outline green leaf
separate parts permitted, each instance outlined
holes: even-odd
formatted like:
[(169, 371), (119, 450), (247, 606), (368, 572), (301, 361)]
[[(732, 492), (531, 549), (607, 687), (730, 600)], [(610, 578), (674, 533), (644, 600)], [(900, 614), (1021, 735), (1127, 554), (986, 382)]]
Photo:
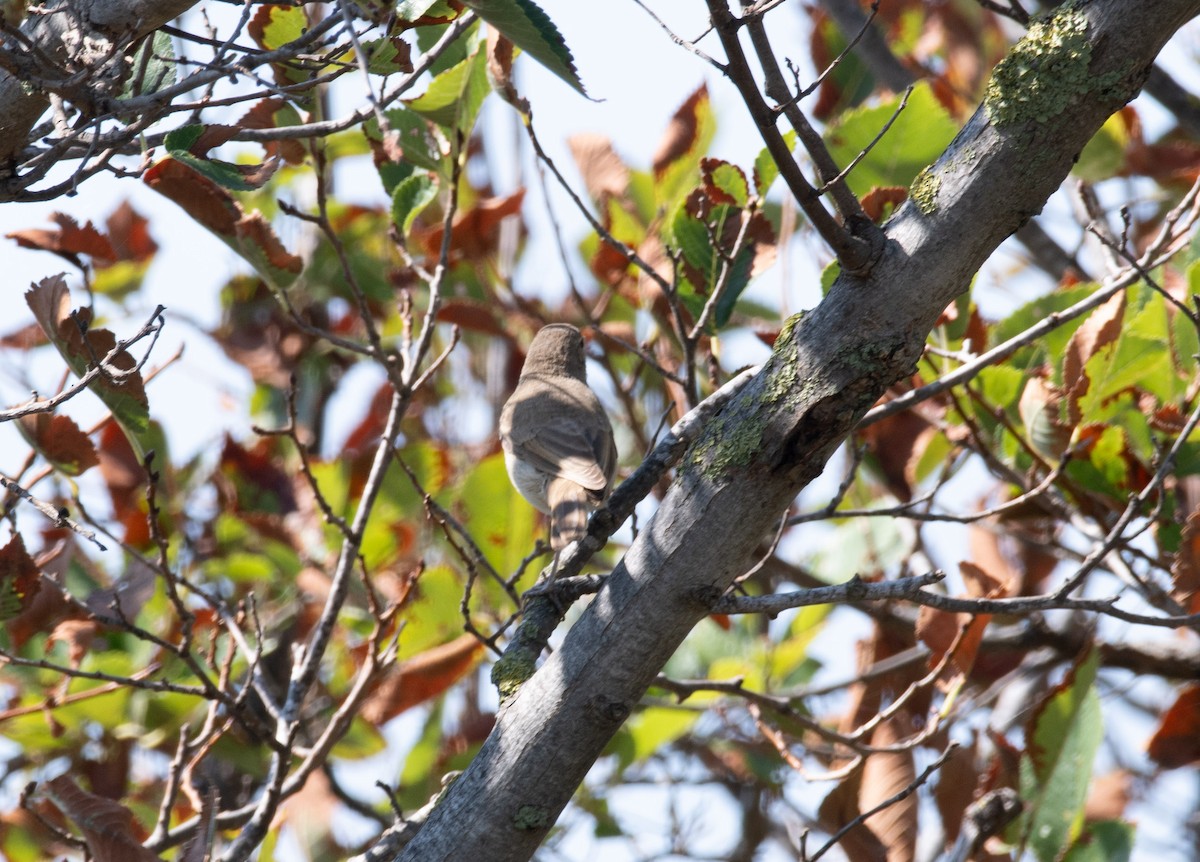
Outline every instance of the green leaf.
[(472, 9), (485, 21), (492, 26), (519, 48), (570, 85), (581, 94), (586, 96), (585, 90), (578, 76), (573, 57), (560, 32), (543, 10), (530, 0), (464, 0), (464, 5)]
[[(765, 196), (779, 175), (777, 163), (765, 146), (754, 160), (753, 177), (757, 195), (761, 198)], [(784, 134), (784, 139), (790, 151), (794, 149), (797, 138), (796, 131), (790, 130)]]
[(745, 207), (749, 202), (749, 189), (747, 180), (740, 168), (724, 160), (706, 158), (702, 160), (701, 165), (706, 184), (706, 190), (710, 198), (719, 203), (731, 204), (737, 207)]
[(170, 86), (176, 82), (176, 64), (172, 38), (163, 31), (155, 31), (150, 39), (144, 42), (132, 60), (130, 77), (126, 80), (120, 99), (126, 99), (142, 95), (151, 94)]
[(1072, 174), (1088, 182), (1098, 182), (1113, 177), (1125, 163), (1125, 151), (1130, 139), (1128, 125), (1120, 111), (1112, 115), (1085, 146), (1072, 168)]
[(1062, 862), (1127, 862), (1131, 859), (1135, 832), (1135, 826), (1124, 821), (1108, 820), (1088, 824), (1084, 832), (1063, 858)]
[(398, 143), (406, 160), (419, 167), (436, 172), (445, 178), (450, 178), (450, 167), (444, 148), (444, 143), (433, 133), (425, 117), (411, 110), (404, 108), (398, 108), (387, 112), (386, 116), (392, 128), (398, 135)]
[(1036, 710), (1026, 731), (1029, 749), (1022, 762), (1022, 797), (1029, 807), (1025, 816), (1024, 831), (1029, 846), (1041, 862), (1055, 862), (1063, 851), (1079, 835), (1083, 820), (1083, 809), (1090, 783), (1092, 763), (1104, 733), (1099, 700), (1093, 686), (1099, 662), (1098, 653), (1093, 649)]
[(637, 761), (645, 759), (658, 752), (687, 733), (701, 715), (700, 711), (678, 708), (648, 707), (630, 718), (627, 724), (634, 743), (633, 760)]
[(227, 189), (238, 191), (252, 191), (263, 185), (247, 179), (246, 175), (235, 165), (224, 161), (197, 156), (191, 150), (207, 128), (201, 125), (189, 125), (173, 131), (166, 136), (164, 143), (170, 155), (199, 173)]
[[(905, 107), (888, 130), (847, 177), (847, 182), (852, 191), (860, 197), (877, 186), (909, 186), (923, 169), (935, 161), (958, 131), (957, 124), (940, 104), (928, 83), (920, 82), (914, 88)], [(824, 138), (837, 164), (844, 167), (868, 147), (899, 108), (902, 99), (898, 97), (878, 106), (848, 111), (827, 129)]]
[(417, 215), (436, 198), (438, 190), (436, 178), (427, 173), (419, 173), (405, 179), (396, 186), (392, 198), (392, 221), (403, 236), (407, 236)]
[(486, 72), (486, 58), (482, 51), (476, 51), (465, 60), (435, 77), (423, 95), (407, 103), (411, 109), (445, 128), (460, 131), (465, 135), (470, 132), (483, 100), (490, 90)]

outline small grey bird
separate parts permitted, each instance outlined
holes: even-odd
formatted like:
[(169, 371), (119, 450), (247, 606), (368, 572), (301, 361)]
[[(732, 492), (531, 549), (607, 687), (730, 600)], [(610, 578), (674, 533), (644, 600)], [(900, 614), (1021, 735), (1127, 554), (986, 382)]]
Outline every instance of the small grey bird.
[(541, 328), (530, 345), (516, 389), (505, 404), (500, 417), (500, 433), (508, 473), (516, 489), (537, 509), (551, 516), (551, 546), (556, 553), (585, 535), (588, 515), (608, 496), (616, 465), (617, 455), (610, 422), (596, 396), (587, 385), (583, 337), (574, 326), (555, 323)]

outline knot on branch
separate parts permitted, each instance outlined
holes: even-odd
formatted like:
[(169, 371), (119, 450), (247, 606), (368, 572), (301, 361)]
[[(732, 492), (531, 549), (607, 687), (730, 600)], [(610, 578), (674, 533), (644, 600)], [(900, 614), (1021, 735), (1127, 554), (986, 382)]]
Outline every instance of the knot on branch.
[(612, 699), (602, 694), (597, 694), (589, 702), (589, 712), (606, 724), (619, 725), (627, 718), (631, 710), (629, 705), (623, 701)]

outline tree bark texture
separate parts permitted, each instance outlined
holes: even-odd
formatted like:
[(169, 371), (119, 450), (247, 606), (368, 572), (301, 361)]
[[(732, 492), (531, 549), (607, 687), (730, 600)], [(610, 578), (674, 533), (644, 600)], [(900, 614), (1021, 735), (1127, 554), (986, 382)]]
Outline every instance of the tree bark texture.
[(59, 81), (34, 82), (35, 77), (48, 77), (50, 71), (12, 41), (4, 45), (6, 56), (0, 72), (0, 178), (6, 174), (5, 164), (14, 159), (29, 142), (29, 134), (49, 105), (49, 94), (59, 84), (82, 93), (100, 83), (86, 70), (102, 65), (116, 46), (121, 46), (116, 53), (127, 56), (140, 38), (169, 22), (195, 4), (195, 0), (52, 0), (40, 10), (32, 12), (21, 30), (41, 53), (55, 63)]
[[(896, 381), (910, 375), (937, 318), (1000, 243), (1037, 212), (1063, 181), (1079, 152), (1108, 116), (1138, 93), (1158, 52), (1175, 31), (1200, 11), (1200, 0), (1097, 0), (1065, 3), (1048, 22), (1037, 23), (994, 76), (986, 99), (942, 156), (914, 184), (909, 201), (885, 227), (886, 243), (869, 276), (841, 276), (820, 306), (786, 325), (761, 373), (712, 421), (686, 458), (659, 509), (557, 650), (503, 708), (494, 730), (469, 768), (454, 783), (415, 839), (396, 859), (426, 862), (529, 859), (605, 746), (679, 644), (746, 565), (752, 552), (803, 486), (821, 472), (827, 460), (868, 408)], [(1039, 70), (1031, 77), (1020, 72), (1031, 64)]]

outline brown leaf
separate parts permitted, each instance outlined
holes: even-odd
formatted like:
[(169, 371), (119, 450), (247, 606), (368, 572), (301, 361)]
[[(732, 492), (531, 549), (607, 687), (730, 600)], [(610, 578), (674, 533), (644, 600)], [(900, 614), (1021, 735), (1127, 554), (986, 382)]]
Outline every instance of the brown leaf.
[(456, 325), (465, 330), (480, 332), (501, 337), (511, 341), (512, 337), (503, 321), (501, 310), (495, 304), (467, 298), (449, 298), (438, 308), (437, 321)]
[(652, 166), (655, 176), (659, 177), (674, 162), (688, 153), (697, 143), (699, 131), (699, 111), (700, 105), (707, 102), (709, 97), (706, 85), (702, 85), (694, 91), (672, 117), (659, 143), (652, 160)]
[[(867, 811), (898, 794), (915, 781), (916, 773), (912, 748), (905, 751), (873, 753), (868, 755), (863, 769), (859, 803), (860, 810)], [(918, 827), (918, 799), (915, 793), (905, 797), (866, 819), (866, 825), (887, 849), (886, 862), (914, 862)], [(903, 710), (878, 726), (872, 734), (870, 744), (881, 747), (896, 745), (905, 737), (903, 726), (913, 718)]]
[(493, 27), (489, 27), (487, 35), (487, 68), (489, 77), (497, 93), (507, 102), (523, 113), (529, 113), (529, 104), (517, 91), (512, 73), (514, 50), (513, 43)]
[(953, 752), (939, 770), (933, 794), (941, 819), (947, 849), (953, 845), (961, 829), (963, 816), (968, 806), (974, 801), (976, 788), (979, 780), (979, 772), (975, 763), (975, 745), (962, 745)]
[(1167, 769), (1181, 768), (1200, 761), (1200, 685), (1192, 684), (1182, 690), (1175, 701), (1163, 715), (1159, 725), (1148, 743), (1148, 756), (1157, 764)]
[(606, 136), (593, 133), (585, 133), (569, 137), (568, 144), (576, 164), (581, 174), (590, 197), (602, 214), (607, 214), (607, 202), (609, 198), (623, 199), (627, 196), (630, 180), (630, 170), (613, 149), (611, 140)]
[(861, 200), (861, 204), (866, 215), (874, 222), (880, 223), (908, 198), (908, 188), (901, 186), (887, 186), (885, 187), (873, 187)]
[[(483, 261), (493, 254), (498, 242), (500, 224), (505, 218), (519, 215), (525, 192), (523, 188), (508, 196), (481, 199), (471, 208), (455, 216), (451, 230), (451, 253), (458, 259), (464, 258), (473, 261)], [(436, 257), (440, 252), (444, 230), (444, 225), (440, 223), (431, 228), (413, 232), (414, 238), (430, 257)]]
[(78, 826), (88, 844), (93, 859), (97, 862), (159, 862), (160, 858), (141, 845), (140, 835), (142, 831), (128, 808), (113, 801), (82, 790), (70, 777), (64, 775), (47, 782), (43, 786), (58, 809)]
[(1125, 309), (1126, 292), (1120, 291), (1092, 312), (1080, 327), (1072, 334), (1065, 352), (1063, 364), (1063, 379), (1068, 397), (1067, 401), (1069, 424), (1074, 428), (1081, 420), (1079, 402), (1089, 389), (1090, 381), (1085, 372), (1086, 363), (1103, 348), (1115, 342), (1120, 333)]
[(899, 501), (907, 503), (912, 499), (912, 487), (916, 477), (916, 466), (931, 437), (937, 433), (937, 429), (915, 411), (904, 411), (869, 425), (857, 434), (873, 458), (874, 464), (882, 475), (888, 489)]
[(58, 230), (30, 229), (12, 232), (6, 235), (25, 248), (48, 251), (69, 261), (78, 267), (83, 267), (79, 255), (87, 255), (100, 264), (114, 262), (117, 257), (108, 238), (99, 232), (89, 220), (82, 228), (72, 217), (56, 212), (49, 218), (58, 226)]
[(73, 476), (77, 476), (99, 463), (95, 447), (91, 440), (69, 416), (40, 413), (21, 417), (18, 421), (22, 434), (41, 455), (63, 473)]
[(47, 650), (56, 643), (63, 643), (67, 645), (69, 661), (72, 667), (78, 667), (86, 655), (99, 628), (98, 624), (94, 620), (84, 619), (66, 619), (57, 624), (47, 639)]
[(23, 536), (17, 532), (0, 550), (0, 621), (9, 621), (16, 617), (23, 611), (29, 608), (40, 589), (40, 569), (26, 551)]
[[(836, 785), (819, 806), (817, 820), (820, 827), (826, 832), (835, 833), (860, 815), (859, 799), (864, 770), (860, 767)], [(860, 823), (844, 834), (838, 843), (848, 858), (860, 862), (888, 862), (888, 850), (872, 830)]]
[(34, 563), (40, 571), (38, 586), (31, 601), (19, 615), (5, 622), (5, 627), (14, 649), (19, 649), (34, 635), (47, 633), (60, 620), (67, 617), (82, 618), (87, 615), (78, 606), (69, 601), (59, 585), (73, 560), (77, 546), (73, 540), (73, 534), (64, 529), (55, 531), (66, 535), (57, 537), (50, 530), (43, 534), (43, 542), (48, 547), (36, 556)]
[(0, 337), (0, 347), (22, 350), (26, 351), (36, 347), (43, 346), (49, 343), (48, 338), (38, 323), (33, 322), (10, 332)]
[(364, 703), (361, 714), (366, 721), (377, 726), (408, 709), (441, 694), (474, 666), (483, 647), (477, 638), (467, 633), (448, 643), (435, 647), (397, 665)]
[(303, 260), (286, 250), (260, 212), (245, 213), (238, 202), (223, 188), (183, 163), (168, 157), (149, 168), (143, 178), (148, 185), (183, 208), (193, 219), (232, 245), (253, 261), (263, 263), (274, 270), (295, 275), (302, 270)]
[[(280, 111), (291, 110), (290, 106), (286, 101), (276, 98), (267, 98), (259, 101), (236, 122), (236, 126), (243, 129), (263, 129), (280, 127), (277, 116)], [(294, 165), (302, 163), (306, 156), (305, 146), (298, 140), (286, 139), (285, 140), (264, 142), (263, 146), (268, 156), (280, 156), (288, 163)]]
[(153, 257), (158, 249), (157, 244), (150, 235), (148, 221), (136, 211), (128, 201), (123, 201), (106, 220), (106, 226), (117, 260), (124, 261), (144, 262)]

